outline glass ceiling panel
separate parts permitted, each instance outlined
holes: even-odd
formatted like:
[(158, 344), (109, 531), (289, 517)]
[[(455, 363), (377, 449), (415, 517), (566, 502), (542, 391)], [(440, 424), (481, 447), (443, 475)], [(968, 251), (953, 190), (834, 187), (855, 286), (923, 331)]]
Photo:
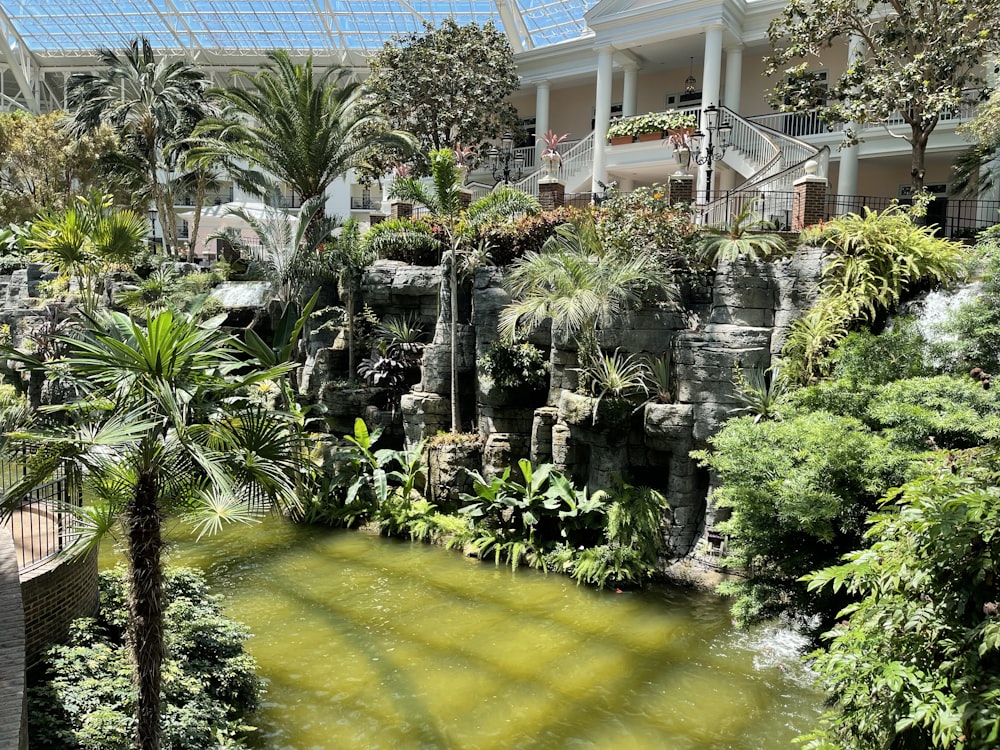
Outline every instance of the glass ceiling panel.
[(507, 29), (509, 37), (530, 37), (530, 46), (539, 47), (579, 36), (584, 30), (583, 14), (597, 0), (495, 0), (114, 0), (0, 0), (0, 5), (29, 50), (42, 57), (88, 52), (98, 47), (117, 47), (138, 34), (146, 34), (157, 48), (203, 48), (235, 53), (258, 54), (278, 47), (294, 51), (329, 52), (332, 48), (374, 52), (394, 35), (422, 29), (423, 20), (436, 26), (448, 16), (460, 23), (491, 21), (504, 28), (498, 3), (517, 10), (514, 22), (520, 29)]

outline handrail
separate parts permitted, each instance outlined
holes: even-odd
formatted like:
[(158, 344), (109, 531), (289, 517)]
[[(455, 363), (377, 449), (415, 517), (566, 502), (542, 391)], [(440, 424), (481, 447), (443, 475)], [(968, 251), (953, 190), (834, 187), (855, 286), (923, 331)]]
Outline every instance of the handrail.
[(762, 143), (766, 142), (775, 150), (771, 158), (749, 177), (723, 196), (707, 204), (700, 213), (700, 222), (707, 224), (729, 223), (732, 202), (731, 195), (751, 192), (758, 193), (766, 190), (790, 191), (794, 181), (805, 174), (805, 162), (812, 160), (820, 161), (822, 173), (826, 173), (829, 157), (829, 147), (818, 148), (806, 142), (743, 117), (726, 107), (721, 107), (734, 127), (730, 137), (730, 143), (734, 141), (733, 134), (739, 133), (747, 145), (742, 147), (737, 143), (732, 144), (751, 157), (763, 152)]
[[(594, 150), (594, 133), (592, 132), (562, 153), (562, 162), (558, 170), (560, 176), (564, 183), (568, 183), (571, 179), (579, 177), (581, 173), (588, 173), (592, 169)], [(515, 184), (514, 187), (535, 196), (539, 195), (539, 183), (544, 170), (538, 169)]]

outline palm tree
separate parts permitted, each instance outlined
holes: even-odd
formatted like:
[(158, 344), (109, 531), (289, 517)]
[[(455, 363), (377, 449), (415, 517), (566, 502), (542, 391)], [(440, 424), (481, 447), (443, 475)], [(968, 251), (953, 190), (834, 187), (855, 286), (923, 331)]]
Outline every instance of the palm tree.
[(340, 224), (339, 218), (322, 216), (324, 200), (321, 196), (315, 196), (304, 204), (297, 217), (279, 208), (266, 205), (262, 216), (242, 208), (232, 209), (227, 213), (246, 222), (257, 238), (257, 243), (249, 245), (238, 230), (225, 230), (217, 235), (232, 244), (235, 249), (260, 264), (266, 276), (277, 289), (278, 297), (282, 304), (301, 303), (303, 282), (319, 273), (325, 265), (322, 255), (324, 247)]
[[(62, 408), (80, 421), (62, 431), (16, 435), (35, 449), (26, 477), (3, 496), (0, 514), (9, 515), (22, 494), (67, 461), (84, 470), (96, 501), (83, 517), (90, 549), (106, 534), (122, 528), (128, 563), (128, 641), (133, 654), (136, 695), (136, 749), (159, 750), (161, 667), (164, 652), (163, 617), (162, 522), (168, 511), (181, 509), (195, 519), (202, 532), (216, 530), (223, 521), (252, 520), (246, 499), (261, 496), (283, 503), (295, 503), (294, 480), (302, 442), (285, 414), (254, 405), (242, 395), (250, 384), (280, 376), (289, 368), (259, 369), (238, 377), (235, 373), (248, 371), (232, 338), (216, 328), (164, 310), (145, 327), (116, 312), (78, 338), (65, 337), (65, 370), (83, 398)], [(42, 368), (44, 363), (19, 355), (30, 368)]]
[[(458, 271), (459, 253), (474, 241), (479, 227), (504, 220), (509, 220), (518, 215), (539, 213), (540, 207), (536, 198), (506, 185), (500, 185), (492, 192), (466, 207), (462, 189), (464, 177), (452, 148), (431, 150), (429, 156), (431, 175), (430, 185), (415, 177), (402, 177), (393, 183), (390, 193), (394, 197), (425, 206), (429, 211), (433, 220), (441, 225), (444, 231), (447, 246), (442, 243), (442, 257), (445, 250), (450, 251), (449, 281), (450, 295), (450, 389), (452, 432), (462, 429), (458, 393), (457, 340), (458, 298)], [(426, 242), (426, 235), (420, 235), (415, 241)]]
[(713, 267), (717, 266), (719, 261), (733, 262), (741, 256), (751, 260), (765, 259), (779, 256), (786, 252), (786, 246), (782, 237), (778, 234), (761, 231), (762, 219), (753, 209), (764, 199), (758, 198), (745, 201), (729, 226), (708, 227), (702, 230), (697, 253), (700, 260)]
[(67, 104), (74, 110), (73, 129), (78, 133), (92, 132), (105, 123), (118, 135), (125, 157), (114, 160), (114, 166), (141, 184), (136, 200), (151, 200), (163, 221), (163, 236), (168, 249), (177, 246), (176, 221), (168, 174), (176, 164), (177, 155), (166, 147), (188, 136), (205, 114), (205, 95), (210, 81), (193, 63), (181, 60), (169, 63), (157, 59), (149, 40), (139, 35), (120, 51), (100, 47), (96, 52), (103, 67), (96, 72), (74, 73), (67, 80)]
[(600, 360), (597, 332), (599, 328), (617, 322), (640, 304), (643, 294), (660, 294), (672, 300), (676, 294), (669, 272), (661, 266), (654, 254), (640, 253), (633, 256), (606, 250), (599, 238), (592, 219), (561, 225), (539, 252), (529, 252), (515, 262), (505, 282), (513, 300), (500, 314), (500, 333), (513, 339), (525, 330), (530, 331), (548, 319), (577, 341), (581, 369), (597, 365)]
[(311, 57), (303, 64), (294, 64), (286, 50), (268, 52), (269, 61), (254, 74), (236, 70), (231, 74), (237, 82), (247, 84), (215, 91), (213, 95), (224, 108), (222, 115), (208, 118), (195, 132), (205, 143), (195, 154), (214, 150), (263, 171), (291, 187), (304, 201), (324, 194), (330, 184), (353, 168), (362, 165), (368, 152), (381, 148), (411, 149), (414, 140), (409, 134), (390, 130), (382, 119), (364, 100), (364, 87), (354, 79), (350, 68), (332, 67), (320, 75), (315, 74)]
[(44, 214), (33, 223), (27, 244), (42, 262), (50, 266), (65, 280), (75, 277), (79, 284), (84, 312), (92, 313), (97, 305), (97, 284), (108, 263), (130, 263), (140, 249), (149, 229), (148, 220), (131, 210), (115, 210), (112, 204), (112, 197), (95, 190), (86, 198), (78, 197), (75, 203), (64, 211)]

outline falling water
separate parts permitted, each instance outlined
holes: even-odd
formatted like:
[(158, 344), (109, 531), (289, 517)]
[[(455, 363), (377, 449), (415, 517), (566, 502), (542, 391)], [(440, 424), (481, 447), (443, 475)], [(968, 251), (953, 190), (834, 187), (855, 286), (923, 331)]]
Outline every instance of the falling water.
[(932, 344), (945, 342), (950, 339), (942, 330), (942, 325), (952, 313), (968, 302), (974, 301), (982, 293), (983, 285), (982, 280), (974, 280), (950, 288), (931, 291), (927, 295), (904, 306), (903, 313), (914, 318), (916, 327), (925, 339)]

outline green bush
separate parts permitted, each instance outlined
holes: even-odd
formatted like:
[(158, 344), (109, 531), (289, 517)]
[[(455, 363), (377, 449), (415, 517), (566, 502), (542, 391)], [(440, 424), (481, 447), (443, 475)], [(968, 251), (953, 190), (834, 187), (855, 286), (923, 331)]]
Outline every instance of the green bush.
[(911, 318), (895, 320), (892, 329), (878, 335), (866, 330), (850, 333), (838, 346), (831, 358), (834, 363), (833, 377), (846, 380), (852, 384), (882, 384), (897, 380), (929, 374), (929, 368), (926, 363), (927, 344)]
[[(163, 750), (215, 750), (220, 747), (241, 748), (247, 730), (246, 719), (257, 708), (262, 686), (255, 674), (255, 662), (242, 648), (249, 634), (244, 627), (225, 618), (199, 572), (177, 568), (167, 572), (165, 584), (166, 609), (165, 618), (168, 656), (163, 665)], [(132, 672), (124, 637), (126, 618), (124, 569), (101, 573), (101, 614), (97, 620), (78, 620), (73, 624), (67, 645), (52, 647), (46, 657), (46, 680), (30, 690), (29, 717), (32, 747), (56, 750), (131, 750), (134, 736), (134, 695)]]
[(669, 205), (668, 190), (665, 186), (655, 185), (651, 187), (641, 187), (628, 194), (617, 194), (606, 200), (594, 212), (598, 234), (608, 251), (631, 257), (643, 253), (679, 254), (689, 258), (693, 256), (693, 239), (697, 231), (689, 210)]
[(491, 264), (500, 267), (508, 265), (528, 252), (540, 252), (546, 241), (555, 234), (556, 228), (571, 221), (580, 213), (580, 209), (562, 207), (532, 215), (525, 216), (513, 222), (482, 227), (479, 231), (479, 239), (486, 243)]
[(491, 380), (496, 387), (507, 393), (536, 393), (546, 388), (548, 384), (549, 365), (540, 349), (532, 344), (523, 341), (511, 342), (504, 339), (498, 339), (492, 343), (487, 351), (479, 358), (477, 365), (482, 375)]
[(828, 625), (846, 601), (834, 592), (809, 592), (799, 577), (832, 563), (860, 544), (868, 517), (885, 491), (903, 482), (910, 465), (910, 453), (894, 449), (887, 439), (873, 433), (857, 419), (820, 412), (793, 415), (781, 421), (755, 421), (749, 416), (731, 420), (710, 441), (711, 451), (696, 451), (692, 455), (719, 475), (720, 484), (712, 492), (716, 507), (731, 509), (731, 517), (719, 528), (729, 536), (729, 550), (736, 566), (746, 571), (748, 576), (725, 585), (721, 590), (737, 598), (732, 611), (738, 623), (747, 624), (769, 619), (779, 614), (818, 615)]
[(430, 222), (417, 218), (391, 218), (374, 225), (364, 236), (363, 240), (371, 251), (381, 259), (401, 261), (412, 265), (433, 266), (440, 262), (441, 250), (445, 245), (446, 239)]

